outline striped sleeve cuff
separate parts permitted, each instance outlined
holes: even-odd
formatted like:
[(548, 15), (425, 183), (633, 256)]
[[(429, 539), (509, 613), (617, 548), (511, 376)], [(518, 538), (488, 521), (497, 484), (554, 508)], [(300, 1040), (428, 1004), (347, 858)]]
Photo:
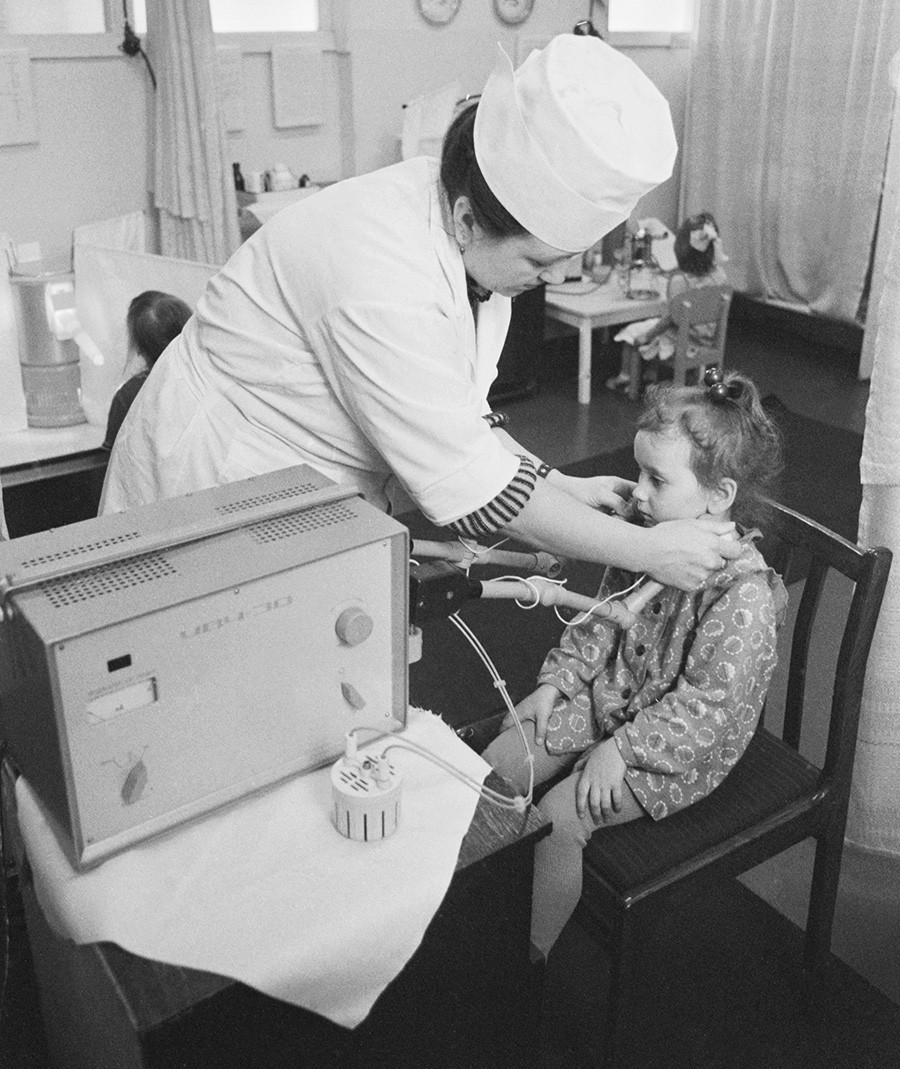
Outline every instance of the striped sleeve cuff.
[(481, 508), (447, 525), (448, 529), (459, 535), (476, 538), (480, 536), (490, 535), (503, 528), (515, 518), (530, 498), (537, 480), (537, 472), (534, 464), (530, 458), (521, 455), (519, 468), (512, 480), (497, 496)]

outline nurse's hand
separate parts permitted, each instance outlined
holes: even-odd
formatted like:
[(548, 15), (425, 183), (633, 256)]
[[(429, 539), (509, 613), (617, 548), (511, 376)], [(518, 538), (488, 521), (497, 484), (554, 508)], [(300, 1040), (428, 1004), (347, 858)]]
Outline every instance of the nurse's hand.
[(593, 508), (626, 518), (628, 514), (629, 502), (636, 483), (616, 476), (601, 476), (582, 478), (565, 475), (558, 471), (553, 471), (548, 479), (555, 486)]
[(645, 551), (643, 569), (662, 584), (688, 591), (698, 589), (710, 574), (723, 568), (728, 560), (739, 557), (743, 549), (734, 536), (735, 524), (706, 516), (696, 520), (667, 521), (645, 530), (646, 540), (642, 548), (649, 546), (649, 555)]

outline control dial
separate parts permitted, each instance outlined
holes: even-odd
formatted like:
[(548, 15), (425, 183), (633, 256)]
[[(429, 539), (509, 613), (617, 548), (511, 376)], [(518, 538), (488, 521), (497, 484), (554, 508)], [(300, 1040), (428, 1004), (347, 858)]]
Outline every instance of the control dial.
[(367, 639), (372, 632), (374, 624), (372, 619), (360, 606), (352, 606), (342, 610), (335, 623), (335, 631), (340, 641), (351, 647), (358, 645)]

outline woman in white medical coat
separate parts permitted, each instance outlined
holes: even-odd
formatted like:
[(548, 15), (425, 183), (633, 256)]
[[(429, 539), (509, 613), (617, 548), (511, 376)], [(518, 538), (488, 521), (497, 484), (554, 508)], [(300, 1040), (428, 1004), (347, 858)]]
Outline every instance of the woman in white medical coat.
[(433, 522), (465, 535), (488, 536), (499, 530), (555, 553), (646, 571), (665, 583), (692, 589), (734, 552), (723, 523), (672, 523), (648, 531), (624, 524), (600, 509), (621, 510), (628, 485), (617, 479), (574, 479), (552, 470), (489, 423), (487, 398), (509, 323), (511, 296), (540, 284), (563, 280), (567, 262), (627, 217), (641, 195), (669, 176), (677, 149), (667, 104), (634, 63), (596, 39), (562, 34), (514, 71), (503, 50), (478, 104), (457, 118), (448, 134), (441, 161), (422, 157), (336, 184), (282, 211), (247, 241), (211, 281), (191, 320), (158, 361), (121, 428), (111, 457), (100, 511), (115, 511), (304, 462), (339, 482), (354, 482), (369, 501), (398, 512), (410, 498)]

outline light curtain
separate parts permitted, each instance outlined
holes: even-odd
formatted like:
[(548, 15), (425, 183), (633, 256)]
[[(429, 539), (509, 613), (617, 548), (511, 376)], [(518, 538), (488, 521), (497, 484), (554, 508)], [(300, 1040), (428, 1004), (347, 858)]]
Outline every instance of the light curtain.
[(222, 265), (237, 247), (240, 239), (232, 171), (226, 156), (226, 140), (219, 107), (216, 58), (208, 0), (147, 0), (147, 41), (158, 84), (156, 96), (154, 202), (159, 212), (160, 248), (164, 255)]
[(897, 90), (900, 61), (899, 53), (890, 65), (894, 92), (893, 122), (875, 262), (876, 270), (884, 271), (877, 289), (879, 296), (870, 307), (864, 343), (872, 348), (873, 362), (861, 464), (863, 500), (860, 518), (860, 541), (870, 545), (887, 545), (895, 556), (869, 662), (865, 685), (847, 830), (847, 840), (864, 847), (900, 856), (900, 426), (896, 417), (900, 407), (900, 94)]
[(729, 278), (737, 289), (757, 297), (794, 304), (823, 315), (850, 321), (856, 319), (870, 257), (886, 154), (891, 104), (886, 67), (900, 43), (900, 4), (895, 0), (864, 0), (852, 5), (836, 0), (701, 0), (683, 147), (680, 217), (709, 209), (717, 218), (730, 255)]

